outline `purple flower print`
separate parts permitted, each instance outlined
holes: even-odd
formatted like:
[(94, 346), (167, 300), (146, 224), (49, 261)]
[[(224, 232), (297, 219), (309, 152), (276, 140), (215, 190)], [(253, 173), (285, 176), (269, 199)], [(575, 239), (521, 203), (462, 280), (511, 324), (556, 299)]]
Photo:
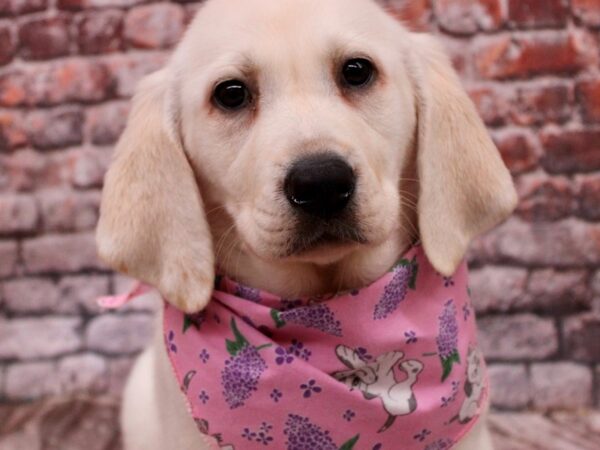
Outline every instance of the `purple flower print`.
[(320, 303), (299, 307), (291, 310), (283, 311), (272, 310), (271, 315), (278, 328), (285, 326), (288, 322), (305, 327), (319, 330), (327, 334), (339, 337), (342, 337), (341, 323), (336, 318), (334, 314), (326, 304)]
[(299, 300), (281, 299), (280, 304), (281, 302), (281, 306), (280, 310), (283, 312), (284, 311), (288, 311), (296, 308), (302, 306), (302, 300)]
[(458, 326), (456, 317), (457, 310), (453, 299), (446, 301), (443, 311), (439, 317), (439, 332), (436, 340), (439, 356), (443, 367), (442, 382), (450, 375), (454, 363), (460, 363), (460, 359), (457, 348), (458, 342)]
[(291, 354), (282, 347), (277, 347), (275, 351), (276, 355), (276, 357), (275, 361), (277, 365), (290, 364), (293, 362), (294, 358)]
[(199, 356), (200, 360), (205, 364), (207, 363), (210, 358), (210, 355), (207, 349), (203, 349), (200, 353)]
[(456, 381), (452, 381), (452, 392), (450, 396), (446, 397), (447, 396), (442, 396), (441, 399), (441, 406), (442, 408), (446, 407), (451, 403), (455, 401), (459, 390), (460, 382)]
[(343, 419), (349, 422), (351, 422), (356, 415), (355, 412), (349, 409), (345, 411), (345, 412), (343, 415)]
[(293, 338), (291, 345), (289, 346), (287, 351), (288, 353), (306, 361), (309, 361), (310, 357), (311, 357), (312, 353), (309, 349), (305, 348), (303, 343)]
[(266, 433), (270, 432), (273, 428), (274, 427), (266, 422), (262, 422), (260, 429), (262, 431)]
[(258, 431), (256, 439), (255, 438), (256, 442), (261, 443), (266, 446), (268, 446), (274, 439), (266, 433), (262, 431)]
[(406, 337), (406, 340), (405, 340), (407, 344), (413, 344), (417, 342), (418, 340), (416, 333), (417, 332), (411, 331), (408, 331), (404, 332), (405, 339)]
[(427, 429), (423, 429), (422, 431), (418, 433), (413, 436), (414, 439), (420, 441), (418, 442), (423, 442), (431, 433), (431, 431)]
[(281, 391), (277, 389), (273, 389), (273, 390), (270, 395), (271, 399), (276, 403), (281, 399), (283, 395)]
[(356, 353), (357, 355), (362, 361), (367, 362), (371, 361), (373, 358), (373, 356), (369, 354), (366, 348), (360, 347), (356, 349)]
[(379, 443), (375, 445), (372, 449), (373, 450), (381, 450), (383, 447), (381, 443)]
[(246, 400), (258, 389), (258, 383), (262, 374), (267, 368), (265, 361), (260, 355), (258, 349), (251, 345), (240, 332), (236, 324), (234, 318), (231, 321), (231, 327), (236, 339), (235, 341), (226, 341), (227, 350), (231, 356), (226, 362), (221, 374), (221, 380), (225, 399), (231, 409), (235, 409), (244, 405)]
[(257, 303), (261, 302), (260, 290), (249, 287), (239, 284), (236, 285), (235, 291), (235, 295), (244, 299)]
[(409, 288), (414, 289), (418, 266), (415, 259), (414, 261), (403, 260), (393, 269), (393, 277), (389, 284), (385, 286), (384, 291), (379, 301), (376, 305), (374, 311), (374, 320), (382, 320), (386, 318), (394, 312), (405, 298)]
[(198, 330), (200, 330), (203, 324), (206, 320), (206, 316), (205, 312), (200, 312), (195, 314), (188, 314), (184, 315), (183, 328), (182, 332), (185, 334), (192, 326)]
[(168, 350), (173, 353), (177, 353), (177, 347), (174, 341), (175, 341), (175, 333), (171, 330), (170, 330), (167, 336), (166, 342)]
[(425, 450), (446, 450), (451, 448), (453, 444), (453, 441), (449, 439), (445, 438), (444, 439), (440, 439), (430, 444), (425, 447)]
[(450, 287), (455, 285), (455, 283), (452, 277), (448, 277), (444, 276), (443, 278), (444, 282), (444, 286), (446, 287)]
[(255, 436), (256, 438), (256, 433), (251, 431), (249, 428), (244, 428), (242, 433), (242, 437), (250, 441), (254, 440)]
[(471, 308), (469, 304), (464, 304), (463, 307), (463, 315), (464, 321), (467, 321), (471, 314)]
[(248, 427), (244, 428), (242, 432), (242, 438), (246, 439), (249, 441), (254, 441), (262, 444), (268, 446), (274, 439), (270, 435), (270, 433), (273, 428), (273, 426), (263, 421), (259, 430), (255, 432)]
[(338, 447), (330, 437), (329, 432), (312, 423), (308, 418), (293, 414), (289, 414), (285, 426), (284, 433), (287, 438), (286, 445), (288, 450), (305, 450), (309, 449), (314, 450), (352, 450), (359, 439), (358, 435)]
[(322, 388), (316, 385), (316, 380), (310, 380), (306, 383), (300, 385), (300, 389), (304, 391), (303, 396), (305, 398), (310, 398), (313, 393), (320, 393), (322, 390)]
[(206, 404), (210, 398), (206, 391), (202, 390), (199, 395), (199, 399), (201, 400), (203, 404)]

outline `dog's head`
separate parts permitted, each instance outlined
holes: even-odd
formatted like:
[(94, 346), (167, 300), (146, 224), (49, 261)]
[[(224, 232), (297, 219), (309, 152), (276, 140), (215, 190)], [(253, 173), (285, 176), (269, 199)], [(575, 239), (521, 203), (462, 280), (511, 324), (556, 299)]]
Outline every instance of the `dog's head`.
[(419, 237), (432, 264), (442, 274), (452, 274), (472, 237), (496, 224), (514, 209), (515, 195), (510, 176), (450, 64), (432, 38), (409, 32), (371, 0), (209, 0), (200, 10), (166, 68), (146, 78), (138, 89), (126, 130), (118, 144), (114, 162), (107, 176), (97, 237), (100, 256), (112, 267), (156, 285), (164, 296), (187, 312), (203, 308), (211, 293), (215, 262), (228, 270), (228, 252), (233, 248), (255, 261), (276, 265), (302, 264), (329, 267), (347, 259), (355, 262), (362, 257), (388, 262), (376, 255), (398, 251), (397, 245)]

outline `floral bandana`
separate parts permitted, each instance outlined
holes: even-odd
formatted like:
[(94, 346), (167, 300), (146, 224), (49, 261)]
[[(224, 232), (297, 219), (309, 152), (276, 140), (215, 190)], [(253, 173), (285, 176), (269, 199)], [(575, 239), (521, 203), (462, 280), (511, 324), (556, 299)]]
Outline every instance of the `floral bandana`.
[(485, 364), (476, 344), (476, 328), (467, 285), (467, 270), (464, 262), (453, 277), (441, 277), (431, 266), (420, 247), (415, 247), (387, 274), (364, 289), (327, 297), (300, 299), (284, 299), (234, 282), (226, 278), (218, 278), (212, 300), (204, 311), (195, 315), (186, 315), (165, 302), (164, 317), (165, 343), (174, 371), (200, 432), (213, 437), (213, 449), (246, 450), (265, 448), (295, 450), (439, 450), (451, 448), (476, 422), (482, 410), (488, 389)]

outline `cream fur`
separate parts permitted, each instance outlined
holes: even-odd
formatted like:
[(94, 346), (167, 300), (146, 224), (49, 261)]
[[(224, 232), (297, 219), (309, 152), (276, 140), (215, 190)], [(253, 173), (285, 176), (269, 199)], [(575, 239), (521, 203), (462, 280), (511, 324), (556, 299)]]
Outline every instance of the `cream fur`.
[[(200, 311), (210, 299), (215, 262), (232, 278), (283, 296), (301, 296), (359, 287), (379, 277), (415, 239), (420, 239), (432, 264), (443, 274), (452, 274), (472, 238), (503, 220), (515, 207), (516, 197), (510, 176), (447, 58), (431, 37), (410, 32), (370, 0), (210, 0), (203, 5), (166, 67), (142, 81), (134, 100), (132, 112), (106, 179), (97, 236), (99, 254), (111, 267), (152, 284), (171, 302), (187, 312)], [(326, 149), (344, 156), (359, 174), (357, 220), (368, 243), (323, 246), (299, 255), (287, 253), (286, 244), (293, 232), (294, 214), (279, 191), (286, 166), (300, 155)], [(126, 389), (123, 422), (127, 450), (202, 449), (198, 432), (190, 419), (169, 367), (158, 326), (156, 340), (136, 364)], [(337, 87), (334, 74), (345, 57), (369, 56), (379, 71), (376, 82), (363, 94), (344, 95)], [(209, 101), (216, 82), (232, 78), (244, 79), (256, 92), (256, 101), (249, 110), (233, 114), (223, 113)], [(486, 449), (492, 447), (484, 425), (478, 425), (458, 449)]]

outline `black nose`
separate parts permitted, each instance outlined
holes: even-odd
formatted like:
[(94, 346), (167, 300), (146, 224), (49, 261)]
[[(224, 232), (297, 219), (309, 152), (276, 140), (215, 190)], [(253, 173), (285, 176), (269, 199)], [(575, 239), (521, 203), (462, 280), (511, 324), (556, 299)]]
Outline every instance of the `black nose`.
[(321, 218), (329, 218), (340, 213), (346, 208), (354, 193), (356, 185), (356, 179), (353, 169), (340, 157), (328, 153), (308, 156), (295, 162), (287, 174), (284, 185), (284, 189), (288, 200), (293, 207), (301, 210), (308, 214)]

